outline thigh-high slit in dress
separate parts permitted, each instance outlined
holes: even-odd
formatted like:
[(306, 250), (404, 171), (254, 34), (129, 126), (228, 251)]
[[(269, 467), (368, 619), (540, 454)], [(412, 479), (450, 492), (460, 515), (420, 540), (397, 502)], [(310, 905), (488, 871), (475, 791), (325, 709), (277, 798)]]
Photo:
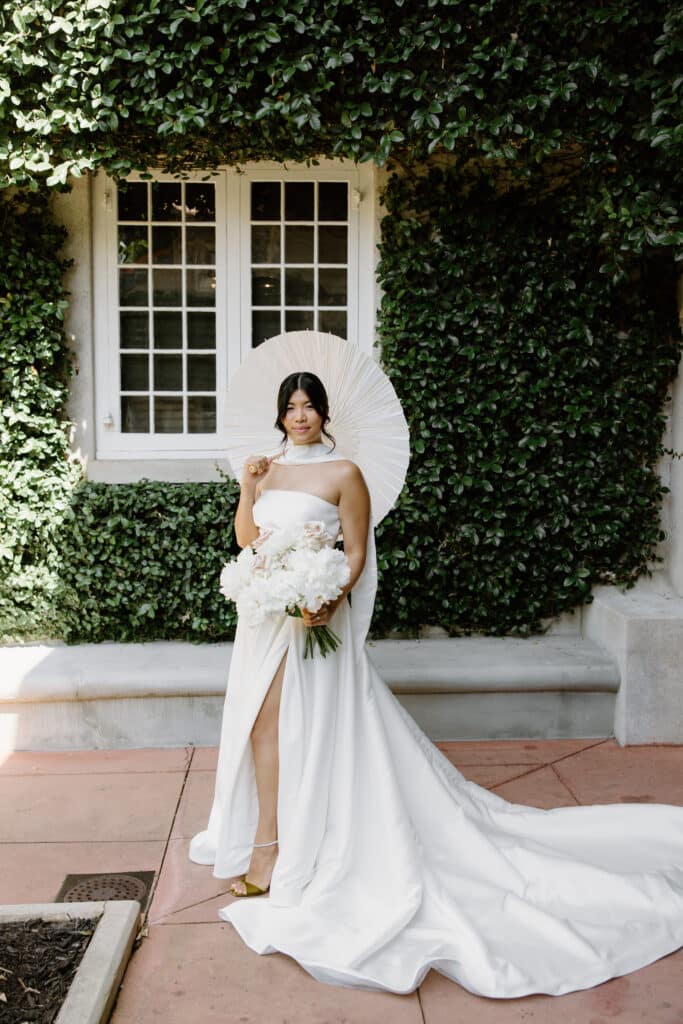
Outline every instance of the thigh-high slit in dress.
[[(258, 627), (238, 622), (228, 680), (213, 801), (207, 827), (190, 841), (190, 860), (212, 866), (215, 878), (230, 878), (247, 872), (258, 819), (258, 800), (250, 735), (257, 713), (286, 650), (279, 714), (278, 855), (267, 896), (234, 898), (217, 912), (257, 954), (286, 953), (320, 982), (403, 993), (414, 991), (431, 967), (478, 995), (504, 999), (538, 992), (557, 995), (592, 986), (645, 965), (683, 946), (683, 807), (664, 804), (613, 804), (539, 809), (507, 801), (463, 777), (422, 731), (379, 676), (365, 647), (377, 582), (374, 530), (369, 528), (365, 568), (347, 600), (333, 614), (330, 624), (343, 641), (334, 654), (303, 659), (304, 622), (283, 614)], [(340, 525), (336, 506), (309, 492), (266, 489), (254, 504), (254, 519), (259, 529), (318, 519), (336, 537)]]

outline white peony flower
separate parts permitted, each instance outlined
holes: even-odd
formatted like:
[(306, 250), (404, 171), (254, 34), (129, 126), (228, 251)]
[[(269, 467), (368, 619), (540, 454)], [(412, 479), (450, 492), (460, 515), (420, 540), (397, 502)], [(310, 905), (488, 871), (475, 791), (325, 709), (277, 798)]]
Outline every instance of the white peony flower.
[[(328, 533), (323, 522), (313, 520), (300, 525), (294, 524), (275, 529), (263, 530), (252, 546), (248, 544), (238, 556), (223, 567), (220, 578), (220, 589), (225, 597), (236, 602), (238, 613), (252, 625), (262, 623), (268, 616), (286, 613), (299, 615), (304, 607), (313, 612), (338, 596), (350, 577), (350, 567), (344, 553), (334, 548), (335, 538)], [(324, 655), (330, 649), (335, 649), (338, 639), (327, 626), (309, 627), (306, 651), (312, 650), (315, 639)]]

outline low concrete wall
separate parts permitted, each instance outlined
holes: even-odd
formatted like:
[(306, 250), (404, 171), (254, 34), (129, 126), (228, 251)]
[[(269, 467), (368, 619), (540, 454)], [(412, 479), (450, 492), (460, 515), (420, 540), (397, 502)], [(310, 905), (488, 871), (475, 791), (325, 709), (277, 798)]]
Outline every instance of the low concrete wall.
[[(155, 642), (146, 644), (36, 645), (0, 649), (0, 749), (85, 749), (152, 746), (217, 745), (233, 644), (203, 645), (175, 642)], [(619, 671), (616, 661), (591, 642), (571, 635), (547, 635), (525, 639), (478, 637), (413, 640), (382, 640), (367, 645), (368, 654), (383, 679), (432, 739), (528, 738), (611, 735)]]
[(609, 585), (595, 588), (593, 601), (584, 611), (584, 627), (586, 635), (613, 656), (619, 664), (621, 683), (616, 699), (614, 731), (619, 744), (683, 743), (683, 601), (662, 576), (650, 581), (644, 580), (631, 590), (621, 591)]

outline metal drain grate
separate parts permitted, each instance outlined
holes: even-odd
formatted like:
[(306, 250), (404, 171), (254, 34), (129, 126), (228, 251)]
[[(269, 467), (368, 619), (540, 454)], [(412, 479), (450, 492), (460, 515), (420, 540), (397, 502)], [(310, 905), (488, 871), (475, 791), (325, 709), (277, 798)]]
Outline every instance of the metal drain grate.
[(55, 899), (56, 902), (98, 901), (105, 900), (139, 900), (143, 912), (147, 902), (155, 875), (155, 871), (136, 871), (138, 872), (70, 874), (66, 876)]

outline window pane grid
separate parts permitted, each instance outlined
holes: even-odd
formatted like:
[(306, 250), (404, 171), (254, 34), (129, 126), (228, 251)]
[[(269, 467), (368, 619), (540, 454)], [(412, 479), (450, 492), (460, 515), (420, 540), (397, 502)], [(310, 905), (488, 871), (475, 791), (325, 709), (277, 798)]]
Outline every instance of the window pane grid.
[[(316, 308), (319, 304), (319, 273), (314, 273), (314, 292), (313, 301)], [(318, 231), (314, 230), (313, 234), (314, 260), (317, 266), (318, 262)], [(318, 220), (319, 212), (318, 206), (319, 202), (319, 191), (317, 187), (314, 190), (314, 213), (316, 221)], [(318, 328), (318, 318), (314, 315), (314, 329)]]
[(173, 434), (216, 433), (216, 334), (215, 330), (216, 246), (215, 185), (160, 180), (155, 182), (133, 183), (118, 192), (119, 328), (121, 429), (123, 433)]
[[(268, 337), (286, 330), (318, 329), (346, 336), (348, 307), (348, 182), (286, 181), (274, 180), (251, 182), (250, 254), (252, 347), (258, 345)], [(325, 243), (324, 261), (320, 259), (322, 237)], [(279, 208), (280, 220), (274, 219)], [(279, 263), (273, 259), (279, 253)]]

